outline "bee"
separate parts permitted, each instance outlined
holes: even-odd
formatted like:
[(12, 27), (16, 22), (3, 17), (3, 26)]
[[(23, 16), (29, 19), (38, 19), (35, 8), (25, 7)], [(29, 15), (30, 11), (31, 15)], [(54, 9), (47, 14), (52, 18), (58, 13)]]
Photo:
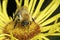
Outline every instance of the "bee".
[(27, 9), (28, 8), (23, 7), (19, 9), (18, 10), (15, 15), (13, 19), (13, 21), (15, 21), (14, 29), (19, 22), (22, 26), (25, 26), (23, 27), (30, 25), (32, 20), (34, 19), (32, 18), (31, 20), (31, 18)]

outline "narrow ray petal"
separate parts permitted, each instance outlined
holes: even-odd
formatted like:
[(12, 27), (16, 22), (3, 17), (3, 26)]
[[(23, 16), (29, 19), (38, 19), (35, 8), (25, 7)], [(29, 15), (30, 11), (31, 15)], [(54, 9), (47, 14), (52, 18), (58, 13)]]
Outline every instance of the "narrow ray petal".
[(38, 14), (42, 5), (44, 1), (45, 0), (40, 0), (34, 13), (32, 16), (34, 19), (37, 15), (38, 17)]
[(44, 26), (56, 20), (57, 16), (59, 18), (60, 17), (60, 13), (58, 14), (55, 16), (54, 16), (51, 18), (47, 20), (43, 23), (42, 22), (41, 26)]
[(43, 17), (45, 19), (42, 19), (39, 23), (45, 22), (43, 21), (45, 20), (57, 9), (59, 5), (58, 1), (57, 3), (52, 6), (46, 13)]
[(3, 5), (2, 3), (3, 10), (3, 14), (9, 21), (9, 18), (7, 14), (7, 8), (6, 10), (7, 4), (7, 0), (3, 0)]
[[(33, 0), (30, 0), (30, 2), (28, 7), (29, 13), (30, 11), (32, 6)], [(36, 1), (37, 0), (35, 0), (35, 1)]]
[(41, 13), (40, 11), (40, 15), (37, 17), (36, 22), (38, 22), (42, 20), (42, 18), (51, 7), (53, 4), (54, 6), (55, 1), (52, 1)]
[(27, 6), (28, 8), (28, 4), (29, 0), (24, 0), (24, 6)]
[[(41, 32), (44, 32), (49, 30), (55, 25), (53, 24), (54, 25), (45, 26), (40, 28)], [(60, 22), (56, 24), (56, 25), (60, 25)]]
[(19, 6), (20, 7), (22, 3), (22, 0), (20, 0), (20, 2), (17, 0), (15, 0), (17, 4), (17, 6)]

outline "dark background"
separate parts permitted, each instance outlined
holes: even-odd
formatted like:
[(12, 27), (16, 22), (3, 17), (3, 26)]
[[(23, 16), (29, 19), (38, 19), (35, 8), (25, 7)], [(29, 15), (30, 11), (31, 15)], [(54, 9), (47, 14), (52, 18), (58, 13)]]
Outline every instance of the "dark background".
[[(15, 12), (17, 7), (16, 7), (16, 3), (15, 0), (8, 0), (8, 4), (7, 4), (7, 12), (9, 16), (11, 16), (13, 18), (13, 12)], [(44, 10), (46, 7), (52, 0), (45, 0), (40, 10), (40, 11)], [(58, 14), (58, 13), (60, 13), (60, 4), (59, 6), (48, 19)], [(50, 40), (60, 40), (60, 36), (48, 36), (48, 38), (50, 38)], [(36, 5), (35, 5), (35, 9), (36, 9), (36, 7), (39, 1), (39, 0), (37, 0)], [(23, 6), (24, 5), (24, 0), (22, 1), (22, 5), (21, 6)], [(2, 4), (2, 0), (0, 0), (1, 5)], [(50, 25), (53, 24), (54, 22), (51, 23), (51, 24), (48, 24)], [(60, 18), (59, 18), (58, 22), (60, 21)], [(30, 0), (29, 1), (30, 2)], [(57, 0), (57, 1), (59, 1)], [(35, 11), (35, 10), (34, 10)], [(46, 19), (47, 20), (47, 19)]]

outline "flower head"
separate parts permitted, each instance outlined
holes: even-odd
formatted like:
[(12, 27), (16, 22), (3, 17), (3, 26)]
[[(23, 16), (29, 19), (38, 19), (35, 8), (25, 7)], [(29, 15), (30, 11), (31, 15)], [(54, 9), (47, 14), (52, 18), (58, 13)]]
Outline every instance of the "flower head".
[[(60, 17), (60, 12), (58, 14), (55, 15), (53, 17), (49, 18), (53, 13), (59, 6), (60, 5), (60, 0), (58, 1), (57, 0), (52, 0), (50, 4), (48, 4), (48, 6), (44, 9), (42, 11), (40, 11), (41, 10), (41, 8), (45, 0), (39, 0), (39, 1), (38, 3), (37, 6), (35, 6), (37, 2), (37, 0), (30, 0), (30, 3), (29, 0), (24, 0), (24, 5), (23, 6), (21, 6), (22, 5), (22, 0), (19, 1), (19, 0), (15, 0), (16, 3), (17, 4), (17, 8), (15, 14), (13, 14), (13, 18), (8, 16), (6, 8), (7, 8), (7, 2), (8, 2), (8, 0), (4, 0), (2, 1), (2, 4), (0, 3), (0, 27), (1, 29), (0, 29), (0, 36), (1, 38), (0, 39), (3, 40), (3, 39), (11, 39), (11, 40), (36, 40), (37, 39), (37, 40), (43, 40), (44, 39), (44, 40), (49, 40), (49, 38), (45, 37), (51, 35), (51, 36), (56, 36), (57, 35), (57, 36), (60, 36), (60, 27), (59, 26), (60, 26), (60, 22), (57, 22)], [(52, 24), (51, 25), (47, 25), (53, 22), (55, 22)], [(48, 31), (47, 33), (46, 31)], [(35, 7), (37, 7), (35, 8)], [(56, 33), (56, 32), (58, 32)], [(49, 19), (48, 19), (49, 18)]]

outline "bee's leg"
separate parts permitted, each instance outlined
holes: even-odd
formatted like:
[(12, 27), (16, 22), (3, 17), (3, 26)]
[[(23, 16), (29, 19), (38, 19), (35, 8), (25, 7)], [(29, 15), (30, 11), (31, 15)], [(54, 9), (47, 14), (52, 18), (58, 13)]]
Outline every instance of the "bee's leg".
[(16, 13), (13, 19), (13, 22), (15, 20), (16, 16), (20, 16), (17, 14)]
[(34, 21), (33, 17), (32, 20), (33, 21)]
[(16, 16), (16, 14), (13, 19), (13, 22), (15, 20)]
[(17, 24), (17, 22), (16, 20), (14, 27), (15, 28)]

